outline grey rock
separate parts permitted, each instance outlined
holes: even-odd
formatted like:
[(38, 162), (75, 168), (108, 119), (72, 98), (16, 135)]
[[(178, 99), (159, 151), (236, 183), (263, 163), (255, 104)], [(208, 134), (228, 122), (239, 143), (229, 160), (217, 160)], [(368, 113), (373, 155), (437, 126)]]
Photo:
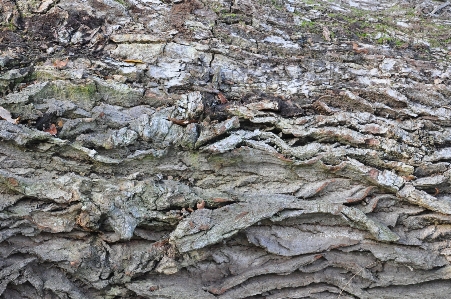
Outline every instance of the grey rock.
[(451, 201), (450, 190), (451, 129), (449, 36), (450, 5), (428, 1), (293, 1), (217, 0), (211, 1), (109, 0), (2, 1), (0, 11), (0, 107), (11, 113), (18, 124), (0, 119), (0, 298), (447, 298), (449, 293)]

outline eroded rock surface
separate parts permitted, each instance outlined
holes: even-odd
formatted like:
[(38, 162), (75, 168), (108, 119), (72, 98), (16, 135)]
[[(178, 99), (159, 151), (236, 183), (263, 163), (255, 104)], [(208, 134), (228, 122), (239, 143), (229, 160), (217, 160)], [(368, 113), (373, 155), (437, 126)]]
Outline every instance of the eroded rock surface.
[(0, 298), (409, 298), (449, 298), (451, 249), (448, 238), (451, 233), (451, 115), (449, 2), (432, 1), (397, 1), (183, 0), (171, 1), (149, 0), (0, 0), (0, 104), (2, 115), (0, 125)]

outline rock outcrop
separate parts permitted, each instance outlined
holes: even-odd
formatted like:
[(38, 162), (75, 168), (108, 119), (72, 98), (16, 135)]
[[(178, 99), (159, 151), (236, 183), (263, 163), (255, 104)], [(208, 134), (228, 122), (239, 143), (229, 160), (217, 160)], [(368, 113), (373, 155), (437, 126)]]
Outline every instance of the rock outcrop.
[(173, 0), (0, 0), (0, 298), (448, 298), (451, 291), (451, 244), (451, 89), (450, 2), (410, 1)]

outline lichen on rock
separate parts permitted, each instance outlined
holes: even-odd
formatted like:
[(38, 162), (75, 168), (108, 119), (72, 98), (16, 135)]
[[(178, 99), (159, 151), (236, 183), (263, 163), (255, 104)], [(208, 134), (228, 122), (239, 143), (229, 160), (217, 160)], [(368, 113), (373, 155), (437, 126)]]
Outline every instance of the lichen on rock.
[(450, 188), (450, 63), (449, 4), (435, 1), (396, 1), (184, 0), (168, 1), (114, 0), (60, 1), (0, 0), (0, 298), (415, 298), (445, 298), (449, 292), (450, 247), (447, 240), (451, 221)]

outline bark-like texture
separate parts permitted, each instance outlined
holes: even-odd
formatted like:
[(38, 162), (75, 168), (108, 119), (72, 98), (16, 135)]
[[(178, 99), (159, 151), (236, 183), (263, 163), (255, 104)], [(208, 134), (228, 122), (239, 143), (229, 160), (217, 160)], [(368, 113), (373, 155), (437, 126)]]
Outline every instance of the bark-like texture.
[(0, 191), (0, 298), (431, 298), (448, 298), (451, 291), (451, 247), (448, 239), (451, 234), (451, 102), (448, 20), (451, 4), (432, 1), (344, 1), (188, 0), (170, 1), (148, 0), (0, 0), (0, 91)]

